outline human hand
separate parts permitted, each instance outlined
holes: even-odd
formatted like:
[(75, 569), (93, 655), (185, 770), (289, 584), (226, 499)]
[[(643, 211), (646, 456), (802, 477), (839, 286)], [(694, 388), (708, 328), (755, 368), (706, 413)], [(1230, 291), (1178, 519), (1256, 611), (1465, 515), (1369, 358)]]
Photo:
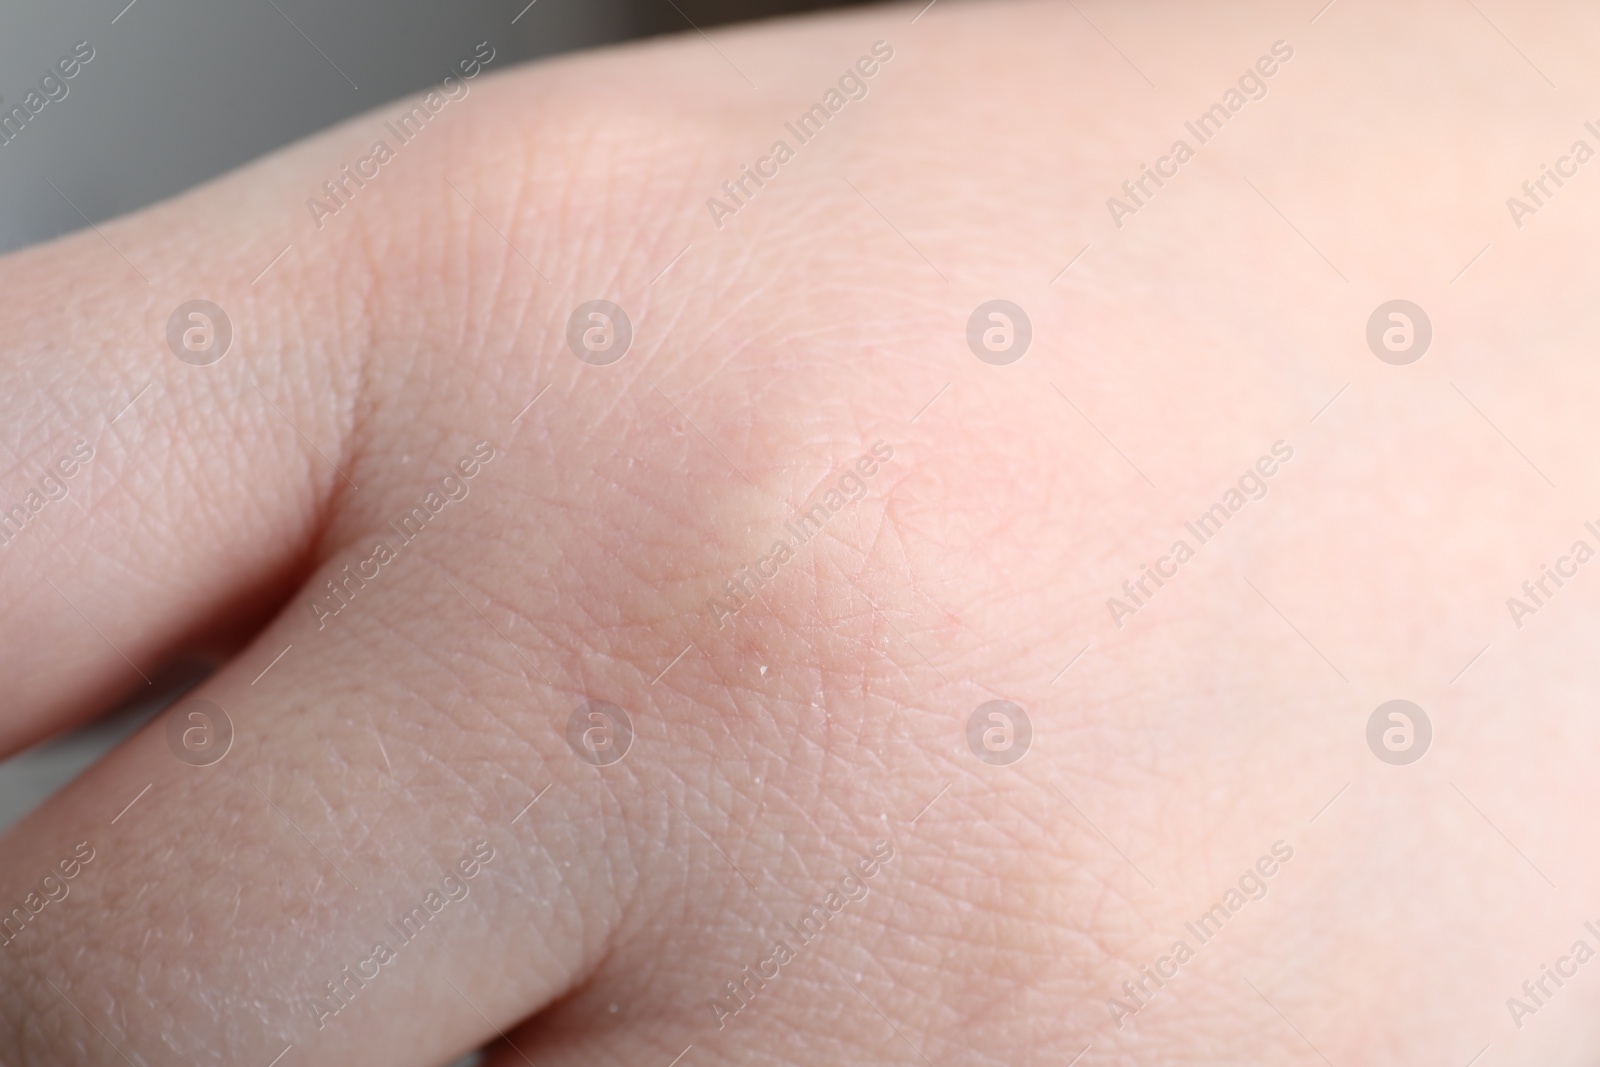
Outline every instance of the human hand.
[[(0, 261), (9, 503), (41, 499), (1, 552), (5, 751), (85, 719), (185, 647), (223, 646), (233, 658), (200, 688), (4, 837), (0, 908), (24, 910), (0, 951), (0, 1057), (5, 1063), (436, 1064), (487, 1041), (498, 1064), (1084, 1063), (1468, 1063), (1577, 1062), (1593, 1044), (1594, 980), (1541, 978), (1600, 917), (1581, 813), (1595, 806), (1586, 569), (1557, 587), (1540, 574), (1600, 515), (1582, 436), (1596, 390), (1586, 268), (1595, 204), (1579, 176), (1516, 228), (1503, 199), (1583, 128), (1475, 14), (1227, 5), (1109, 10), (946, 0), (650, 43), (470, 79), (389, 153), (396, 103), (169, 203)], [(1586, 69), (1585, 13), (1538, 8), (1514, 36), (1569, 81)], [(1392, 366), (1366, 345), (1368, 317), (1394, 297), (1425, 307), (1434, 335), (1421, 361)], [(1368, 719), (1388, 699), (1415, 700), (1432, 722), (1426, 758), (1394, 766), (1367, 745)], [(1235, 86), (1245, 103), (1180, 162), (1168, 146)], [(994, 298), (1024, 309), (1032, 340), (1013, 363), (1018, 323), (973, 313)], [(208, 364), (221, 319), (172, 314), (195, 298), (222, 308), (232, 346)], [(804, 142), (786, 127), (837, 89), (841, 104)], [(1507, 598), (1544, 579), (1534, 616), (1508, 618)]]

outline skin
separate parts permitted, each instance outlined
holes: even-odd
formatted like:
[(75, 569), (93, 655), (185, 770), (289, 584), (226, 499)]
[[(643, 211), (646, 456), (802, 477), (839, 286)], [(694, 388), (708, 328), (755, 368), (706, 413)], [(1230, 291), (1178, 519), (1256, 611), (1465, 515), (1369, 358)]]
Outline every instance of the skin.
[[(947, 1), (741, 28), (683, 37), (484, 75), (319, 229), (303, 202), (382, 134), (395, 103), (167, 203), (0, 260), (0, 406), (9, 504), (81, 438), (95, 456), (0, 555), (0, 748), (9, 753), (102, 711), (182, 653), (218, 649), (227, 662), (192, 695), (227, 709), (233, 746), (211, 767), (179, 762), (160, 718), (0, 839), (0, 908), (20, 903), (82, 841), (95, 855), (0, 953), (0, 1063), (268, 1063), (434, 1065), (488, 1042), (492, 1064), (683, 1064), (1070, 1063), (1336, 1063), (1564, 1063), (1592, 1058), (1600, 984), (1587, 965), (1516, 1025), (1505, 1002), (1600, 923), (1600, 872), (1593, 857), (1597, 580), (1587, 565), (1517, 627), (1504, 603), (1600, 519), (1590, 439), (1599, 387), (1590, 272), (1600, 210), (1586, 169), (1516, 228), (1503, 200), (1584, 132), (1580, 116), (1472, 12), (1341, 3), (1319, 17), (1244, 4), (1108, 8)], [(880, 38), (895, 49), (869, 88), (719, 229), (704, 203)], [(1105, 202), (1279, 38), (1295, 50), (1254, 100), (1119, 229)], [(724, 626), (707, 603), (880, 440), (894, 455)], [(1121, 627), (1106, 604), (1280, 440), (1294, 456)], [(495, 458), (334, 616), (318, 619), (314, 598), (482, 440)], [(335, 1016), (308, 1006), (481, 840), (494, 856)], [(1505, 12), (1499, 27), (1560, 84), (1579, 88), (1596, 62), (1594, 13), (1554, 6)], [(736, 1016), (709, 1007), (878, 842), (893, 855)], [(563, 336), (573, 307), (597, 297), (625, 306), (636, 332), (626, 357), (606, 368), (577, 361)], [(166, 349), (167, 315), (198, 295), (225, 307), (236, 339), (220, 363), (194, 368)], [(1000, 295), (1028, 309), (1033, 347), (1009, 367), (976, 360), (963, 335), (974, 306)], [(1401, 296), (1428, 310), (1433, 346), (1410, 367), (1380, 363), (1363, 338), (1372, 308)], [(1421, 704), (1435, 731), (1425, 759), (1391, 767), (1367, 749), (1367, 718), (1393, 697)], [(1026, 708), (1035, 737), (1020, 763), (990, 766), (967, 749), (968, 716), (995, 698)], [(567, 746), (567, 718), (587, 699), (626, 708), (635, 736), (623, 761), (594, 768)], [(1279, 843), (1293, 853), (1205, 945), (1185, 931)], [(1121, 1028), (1107, 1004), (1182, 937), (1195, 956)]]

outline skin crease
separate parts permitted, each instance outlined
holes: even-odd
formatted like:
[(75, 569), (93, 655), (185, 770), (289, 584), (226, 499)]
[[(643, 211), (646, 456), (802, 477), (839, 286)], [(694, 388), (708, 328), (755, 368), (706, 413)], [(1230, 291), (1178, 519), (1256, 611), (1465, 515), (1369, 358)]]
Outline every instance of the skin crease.
[[(1592, 618), (1600, 588), (1586, 567), (1518, 629), (1504, 603), (1600, 517), (1588, 434), (1599, 389), (1589, 268), (1600, 213), (1585, 170), (1518, 230), (1503, 201), (1583, 131), (1597, 16), (1557, 5), (1493, 15), (1567, 94), (1555, 92), (1471, 11), (1344, 2), (1324, 13), (1238, 4), (1095, 8), (1060, 5), (942, 2), (759, 25), (682, 37), (485, 75), (319, 231), (303, 201), (369, 146), (398, 102), (160, 206), (0, 260), (7, 502), (82, 438), (96, 456), (0, 556), (0, 745), (8, 752), (95, 714), (173, 656), (219, 634), (254, 634), (196, 694), (227, 708), (237, 735), (222, 763), (185, 767), (154, 723), (0, 839), (0, 907), (11, 908), (83, 840), (96, 856), (0, 955), (0, 1062), (264, 1064), (435, 1064), (489, 1041), (493, 1064), (716, 1064), (1008, 1063), (1081, 1064), (1363, 1063), (1588, 1063), (1600, 972), (1587, 965), (1518, 1029), (1504, 1002), (1600, 920), (1600, 874), (1585, 845), (1596, 797)], [(854, 101), (719, 230), (703, 204), (879, 39), (895, 52)], [(1119, 229), (1104, 202), (1280, 38), (1295, 51), (1254, 100)], [(1121, 629), (1104, 603), (1281, 439), (1294, 458)], [(310, 599), (482, 440), (496, 451), (455, 501), (320, 630)], [(724, 630), (706, 603), (880, 439), (894, 455)], [(495, 850), (468, 888), (319, 1030), (307, 1005), (480, 840)], [(1281, 840), (1294, 856), (1121, 1030), (1105, 1004)], [(894, 858), (723, 1028), (707, 1005), (880, 840)], [(235, 348), (206, 369), (173, 360), (162, 339), (170, 309), (201, 294), (228, 309)], [(632, 349), (610, 368), (580, 364), (563, 343), (568, 313), (595, 297), (622, 303), (636, 327)], [(999, 295), (1029, 310), (1033, 348), (1008, 368), (976, 361), (963, 341), (971, 309)], [(1367, 315), (1396, 296), (1426, 307), (1436, 336), (1423, 361), (1392, 368), (1365, 349)], [(1371, 709), (1399, 696), (1429, 711), (1434, 748), (1408, 768), (1380, 764), (1364, 744)], [(588, 698), (628, 708), (636, 735), (626, 760), (594, 769), (566, 746), (567, 716)], [(967, 716), (991, 698), (1027, 708), (1036, 737), (1021, 763), (989, 767), (966, 750)]]

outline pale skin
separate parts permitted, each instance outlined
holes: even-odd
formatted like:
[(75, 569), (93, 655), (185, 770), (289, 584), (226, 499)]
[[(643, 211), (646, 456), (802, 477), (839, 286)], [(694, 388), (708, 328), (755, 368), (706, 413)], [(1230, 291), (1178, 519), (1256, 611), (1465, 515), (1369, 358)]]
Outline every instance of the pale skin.
[[(1585, 563), (1516, 618), (1506, 605), (1600, 520), (1593, 460), (1595, 174), (1583, 166), (1516, 227), (1505, 200), (1581, 137), (1597, 16), (1570, 5), (1478, 13), (1319, 6), (966, 4), (945, 1), (741, 28), (681, 38), (484, 75), (319, 229), (304, 202), (379, 137), (396, 103), (162, 205), (0, 260), (0, 405), (9, 507), (81, 439), (94, 455), (0, 553), (0, 750), (10, 753), (103, 711), (184, 649), (212, 649), (225, 663), (194, 695), (226, 708), (236, 736), (218, 764), (180, 763), (159, 719), (0, 839), (0, 908), (13, 909), (84, 842), (94, 855), (0, 952), (0, 1063), (168, 1063), (435, 1065), (486, 1043), (493, 1063), (790, 1064), (1335, 1063), (1579, 1063), (1594, 1055), (1600, 968), (1572, 954), (1600, 923), (1593, 634), (1600, 570)], [(719, 228), (705, 204), (880, 39), (894, 49), (853, 102)], [(1280, 39), (1294, 51), (1220, 133), (1116, 225), (1106, 203)], [(893, 449), (857, 494), (727, 619), (708, 604), (879, 441)], [(315, 600), (483, 440), (494, 458), (332, 617)], [(1106, 603), (1151, 566), (1278, 441), (1294, 451), (1213, 538), (1117, 622)], [(735, 1015), (724, 983), (740, 980), (881, 841), (892, 856)], [(200, 296), (226, 308), (234, 348), (206, 368), (179, 362), (164, 342), (171, 309)], [(624, 306), (636, 333), (624, 359), (592, 367), (567, 350), (567, 316), (591, 298)], [(1394, 297), (1425, 307), (1435, 336), (1420, 362), (1391, 367), (1366, 347), (1368, 315)], [(587, 766), (566, 743), (567, 717), (587, 699), (626, 708), (636, 736), (621, 763)], [(992, 367), (967, 349), (967, 317), (993, 297), (1025, 307), (1034, 335), (1024, 359)], [(1367, 748), (1367, 717), (1394, 697), (1425, 708), (1435, 736), (1420, 762), (1391, 767)], [(1026, 708), (1035, 736), (1019, 763), (990, 766), (967, 748), (967, 717), (995, 698)], [(361, 962), (479, 841), (493, 855), (387, 964)], [(1280, 842), (1289, 857), (1204, 945), (1186, 930)], [(346, 966), (378, 970), (334, 1015), (310, 1006)], [(1195, 951), (1164, 986), (1124, 991), (1182, 938)]]

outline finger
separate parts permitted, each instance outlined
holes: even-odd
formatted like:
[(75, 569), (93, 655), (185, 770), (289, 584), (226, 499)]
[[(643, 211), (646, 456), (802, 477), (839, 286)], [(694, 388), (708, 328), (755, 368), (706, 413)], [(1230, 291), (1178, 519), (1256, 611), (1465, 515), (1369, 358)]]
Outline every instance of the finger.
[[(370, 550), (375, 523), (349, 553), (340, 544), (287, 610), (242, 656), (6, 836), (0, 901), (25, 901), (0, 953), (0, 1044), (26, 1040), (44, 1058), (87, 1047), (86, 1061), (267, 1063), (291, 1045), (298, 1063), (383, 1062), (435, 1066), (570, 991), (606, 956), (643, 885), (659, 898), (634, 924), (675, 906), (681, 886), (676, 854), (695, 831), (676, 821), (661, 848), (649, 844), (672, 812), (629, 763), (603, 767), (580, 760), (568, 743), (567, 716), (591, 685), (653, 722), (679, 690), (650, 685), (670, 658), (665, 638), (635, 620), (665, 617), (673, 582), (616, 582), (608, 545), (624, 530), (648, 531), (663, 502), (639, 491), (684, 459), (678, 438), (653, 456), (644, 438), (664, 439), (647, 423), (626, 450), (652, 459), (620, 485), (611, 459), (586, 451), (582, 431), (612, 401), (596, 391), (546, 424), (560, 452), (484, 450), (456, 436), (414, 460), (428, 471), (461, 471), (463, 457), (484, 456), (463, 493), (411, 540), (384, 532), (397, 555), (354, 584), (330, 619), (304, 608)], [(710, 454), (692, 467), (703, 490), (678, 495), (696, 522), (653, 531), (651, 575), (673, 558), (707, 570), (724, 477)], [(552, 651), (561, 639), (581, 635), (592, 610), (620, 619), (599, 661)], [(26, 904), (40, 876), (82, 843), (93, 850), (50, 904)], [(374, 510), (402, 516), (431, 486), (414, 482)], [(259, 681), (254, 666), (269, 648), (293, 649)], [(707, 668), (678, 663), (686, 685), (704, 684)], [(525, 503), (557, 485), (538, 510)]]
[[(430, 658), (399, 685), (372, 684), (405, 642), (373, 640), (386, 624), (342, 619), (344, 633), (317, 644), (311, 622), (296, 613), (268, 635), (307, 643), (308, 652), (287, 658), (251, 693), (251, 664), (232, 664), (7, 835), (0, 899), (20, 907), (0, 916), (0, 986), (8, 990), (0, 1030), (38, 1056), (86, 1047), (85, 1061), (270, 1063), (285, 1047), (300, 1048), (299, 1063), (381, 1062), (435, 1066), (494, 1033), (449, 987), (456, 959), (478, 960), (505, 999), (484, 1007), (502, 1017), (510, 1004), (541, 1004), (563, 988), (604, 930), (578, 901), (613, 899), (611, 887), (593, 880), (596, 830), (559, 785), (539, 801), (539, 811), (512, 822), (537, 794), (537, 768), (554, 754), (502, 731), (492, 735), (445, 712), (450, 687)], [(366, 590), (373, 611), (414, 611), (419, 601), (404, 579), (428, 577), (463, 617), (474, 613), (415, 555), (410, 574), (388, 576), (397, 591)], [(574, 838), (546, 858), (538, 847), (545, 818)], [(558, 888), (550, 860), (565, 865)], [(199, 701), (227, 707), (226, 717)]]
[(333, 496), (354, 491), (360, 475), (348, 402), (359, 373), (360, 346), (341, 302), (361, 291), (363, 271), (332, 236), (312, 255), (280, 250), (297, 239), (289, 217), (250, 208), (274, 189), (308, 180), (323, 151), (315, 142), (174, 201), (0, 260), (0, 489), (0, 676), (7, 678), (7, 698), (0, 710), (0, 755), (77, 720), (150, 679), (176, 651), (258, 625), (289, 578), (303, 571), (322, 511)]
[[(198, 394), (179, 444), (227, 435), (235, 466), (189, 455), (206, 474), (149, 503), (155, 514), (212, 516), (195, 551), (154, 558), (151, 572), (190, 591), (145, 590), (147, 601), (81, 598), (77, 606), (114, 640), (120, 633), (103, 620), (116, 609), (178, 634), (206, 605), (237, 606), (243, 575), (267, 589), (311, 550), (328, 560), (281, 618), (217, 676), (6, 835), (0, 897), (23, 908), (0, 914), (1, 1043), (82, 1062), (270, 1062), (287, 1048), (310, 1049), (299, 1062), (434, 1064), (487, 1038), (566, 989), (600, 952), (630, 872), (628, 820), (594, 767), (576, 761), (562, 733), (529, 714), (533, 648), (504, 649), (498, 627), (527, 638), (486, 592), (515, 579), (522, 619), (550, 603), (525, 594), (531, 574), (582, 557), (570, 594), (601, 587), (611, 563), (582, 530), (558, 540), (566, 516), (593, 513), (606, 486), (618, 511), (605, 540), (648, 525), (660, 507), (617, 491), (616, 468), (577, 477), (597, 459), (582, 447), (616, 398), (596, 390), (547, 436), (569, 449), (547, 457), (499, 504), (539, 523), (460, 541), (434, 523), (416, 546), (402, 528), (442, 485), (461, 524), (488, 499), (482, 488), (459, 500), (441, 476), (467, 480), (496, 454), (449, 426), (474, 422), (433, 403), (438, 390), (385, 392), (404, 431), (384, 441), (390, 461), (367, 483), (358, 443), (331, 448), (350, 434), (343, 325), (336, 297), (291, 293), (254, 311), (259, 331), (276, 338), (280, 378), (306, 382), (303, 398), (280, 397), (257, 363), (230, 360), (168, 373), (234, 369), (235, 377)], [(459, 958), (481, 960), (495, 995), (456, 1003), (446, 965)], [(348, 575), (391, 518), (399, 554), (376, 581)], [(291, 444), (250, 463), (238, 458), (264, 449), (233, 424), (277, 425)], [(38, 725), (71, 702), (35, 687), (17, 707)], [(728, 477), (721, 467), (673, 505), (709, 510)], [(578, 595), (544, 632), (575, 636), (585, 624)], [(649, 467), (658, 484), (682, 459), (682, 437), (666, 434), (673, 451)], [(559, 698), (563, 716), (586, 676), (584, 649)], [(310, 320), (303, 337), (272, 318), (287, 306)], [(497, 437), (515, 413), (490, 392)], [(108, 671), (116, 662), (83, 654), (78, 669)], [(117, 656), (159, 648), (106, 640)], [(433, 261), (401, 254), (399, 276)], [(567, 780), (583, 784), (585, 797), (560, 802)], [(658, 637), (647, 650), (653, 676), (664, 659)], [(544, 788), (544, 820), (522, 815)], [(70, 880), (58, 865), (86, 845)], [(686, 547), (706, 550), (708, 529), (699, 527)], [(464, 652), (451, 628), (480, 635)], [(635, 667), (637, 708), (650, 677)], [(52, 872), (50, 890), (36, 894), (40, 872)], [(333, 353), (321, 362), (286, 352)], [(660, 440), (659, 414), (644, 429)], [(626, 641), (612, 658), (630, 663)]]

